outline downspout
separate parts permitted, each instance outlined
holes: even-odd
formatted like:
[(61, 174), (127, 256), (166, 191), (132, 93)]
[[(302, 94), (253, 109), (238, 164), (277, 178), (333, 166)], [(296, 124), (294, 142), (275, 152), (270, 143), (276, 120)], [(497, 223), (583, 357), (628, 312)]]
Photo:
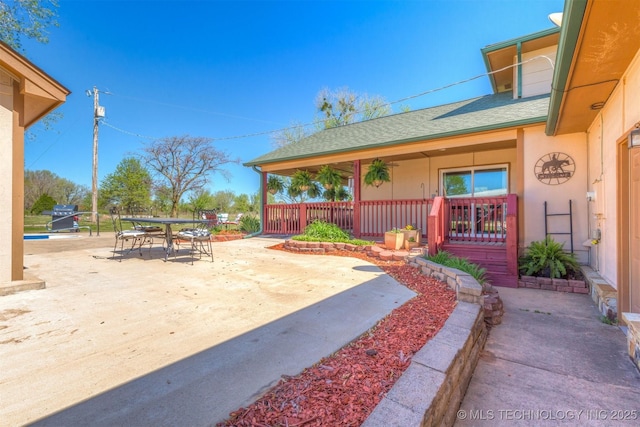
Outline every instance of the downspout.
[(264, 188), (263, 176), (262, 171), (258, 170), (255, 165), (252, 165), (252, 169), (259, 174), (260, 178), (259, 194), (260, 196), (259, 210), (260, 224), (259, 231), (245, 235), (243, 238), (250, 238), (262, 234), (263, 230), (264, 210), (263, 196)]
[(517, 49), (517, 99), (521, 99), (522, 97), (522, 43), (518, 41), (516, 45)]

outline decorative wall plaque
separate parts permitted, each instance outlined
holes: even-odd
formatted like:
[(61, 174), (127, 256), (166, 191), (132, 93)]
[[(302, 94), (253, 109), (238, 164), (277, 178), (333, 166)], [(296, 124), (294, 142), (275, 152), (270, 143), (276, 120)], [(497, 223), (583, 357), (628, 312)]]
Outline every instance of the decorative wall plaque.
[(575, 162), (570, 156), (564, 153), (554, 152), (542, 156), (536, 163), (534, 167), (534, 172), (538, 180), (543, 183), (549, 185), (556, 185), (561, 184), (569, 180), (573, 175), (575, 171)]

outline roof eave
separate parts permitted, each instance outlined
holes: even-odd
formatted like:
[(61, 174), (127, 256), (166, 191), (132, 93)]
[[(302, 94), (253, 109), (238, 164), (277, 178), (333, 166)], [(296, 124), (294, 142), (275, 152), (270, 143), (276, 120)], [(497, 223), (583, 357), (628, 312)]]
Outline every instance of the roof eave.
[(486, 46), (480, 50), (485, 57), (489, 53), (495, 51), (503, 49), (509, 47), (514, 46), (518, 43), (525, 43), (529, 41), (534, 40), (554, 34), (561, 30), (557, 27), (553, 27), (548, 29), (516, 38), (501, 42)]
[(312, 155), (300, 155), (285, 157), (280, 157), (276, 159), (261, 161), (254, 160), (244, 163), (243, 166), (248, 167), (265, 165), (273, 163), (278, 163), (303, 159), (314, 157), (339, 154), (366, 150), (423, 141), (428, 141), (447, 138), (463, 136), (467, 135), (527, 126), (544, 123), (547, 119), (547, 115), (510, 122), (498, 125), (490, 125), (464, 129), (430, 135), (426, 137), (418, 137), (373, 144), (360, 146), (356, 150), (348, 149), (339, 149), (326, 151)]
[(550, 100), (548, 117), (545, 132), (548, 136), (552, 136), (556, 135), (560, 109), (562, 104), (566, 86), (573, 61), (588, 0), (566, 0), (565, 7), (563, 13), (563, 18), (553, 79)]

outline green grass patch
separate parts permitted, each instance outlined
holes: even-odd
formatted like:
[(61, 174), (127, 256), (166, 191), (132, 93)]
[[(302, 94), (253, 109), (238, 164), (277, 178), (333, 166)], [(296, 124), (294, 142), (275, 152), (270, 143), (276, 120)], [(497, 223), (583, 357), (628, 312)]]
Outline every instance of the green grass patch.
[[(46, 233), (50, 232), (46, 227), (47, 224), (52, 221), (52, 217), (49, 215), (24, 215), (24, 233)], [(99, 222), (100, 232), (114, 232), (113, 224), (109, 215), (100, 215)], [(92, 232), (97, 232), (97, 224), (93, 223), (89, 215), (80, 215), (79, 226), (83, 227), (87, 226), (91, 228)], [(85, 228), (81, 228), (79, 232), (84, 233), (89, 231)], [(122, 226), (126, 226), (124, 222)]]

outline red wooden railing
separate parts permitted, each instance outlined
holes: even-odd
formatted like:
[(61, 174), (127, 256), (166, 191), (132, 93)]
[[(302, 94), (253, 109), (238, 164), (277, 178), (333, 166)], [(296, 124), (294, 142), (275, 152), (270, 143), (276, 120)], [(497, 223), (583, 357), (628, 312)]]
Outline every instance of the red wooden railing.
[(301, 210), (301, 218), (303, 218), (303, 222), (301, 226), (302, 231), (309, 224), (316, 220), (319, 220), (330, 223), (335, 224), (342, 229), (350, 232), (353, 230), (354, 204), (351, 202), (319, 202), (317, 203), (306, 203), (300, 204)]
[(508, 232), (506, 241), (507, 251), (507, 272), (517, 279), (519, 273), (518, 266), (518, 242), (519, 238), (518, 231), (518, 199), (516, 194), (509, 194), (507, 197), (507, 202), (506, 229)]
[(442, 197), (436, 197), (434, 200), (433, 205), (428, 218), (428, 229), (427, 233), (428, 251), (429, 255), (433, 256), (441, 249), (446, 237), (445, 204), (445, 199)]
[(266, 204), (264, 211), (264, 217), (263, 232), (270, 234), (301, 234), (300, 221), (300, 204)]
[(448, 240), (458, 242), (481, 242), (485, 243), (498, 242), (505, 242), (507, 226), (506, 218), (507, 210), (507, 196), (501, 197), (459, 198), (450, 198), (445, 200), (445, 222), (450, 225), (446, 231)]
[[(411, 225), (421, 230), (421, 236), (430, 241), (429, 235), (435, 226), (434, 242), (439, 246), (445, 241), (459, 242), (504, 243), (514, 234), (516, 241), (511, 243), (517, 249), (517, 197), (513, 195), (498, 197), (466, 198), (450, 198), (395, 200), (384, 200), (353, 202), (330, 202), (287, 204), (265, 204), (263, 231), (269, 234), (301, 234), (306, 226), (315, 220), (321, 220), (335, 224), (358, 237), (367, 238), (381, 238), (387, 230)], [(507, 234), (507, 229), (516, 230)]]
[(360, 223), (360, 236), (364, 237), (382, 237), (386, 231), (395, 228), (403, 228), (409, 224), (421, 230), (421, 235), (426, 238), (427, 228), (427, 217), (432, 201), (431, 199), (409, 199), (407, 200), (386, 200), (364, 201), (359, 201)]
[(278, 204), (269, 204), (265, 206), (265, 217), (264, 232), (271, 234), (299, 234), (303, 232), (306, 226), (316, 220), (320, 220), (338, 225), (342, 230), (353, 232), (354, 210), (352, 202), (320, 202), (318, 203)]

